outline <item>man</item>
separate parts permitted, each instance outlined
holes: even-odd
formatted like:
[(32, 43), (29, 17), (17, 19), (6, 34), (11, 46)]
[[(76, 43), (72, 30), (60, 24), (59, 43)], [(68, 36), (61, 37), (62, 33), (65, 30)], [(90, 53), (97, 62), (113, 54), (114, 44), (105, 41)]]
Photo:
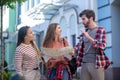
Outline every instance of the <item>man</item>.
[(80, 38), (80, 41), (78, 43), (75, 47), (75, 52), (76, 50), (78, 54), (77, 58), (77, 62), (78, 66), (79, 66), (83, 67), (81, 69), (81, 74), (80, 79), (83, 80), (104, 80), (104, 69), (106, 69), (110, 64), (110, 63), (107, 56), (105, 55), (103, 50), (105, 49), (106, 45), (106, 30), (102, 27), (98, 27), (96, 23), (95, 22), (95, 14), (93, 10), (87, 9), (83, 11), (82, 11), (79, 16), (81, 17), (82, 21), (82, 22), (84, 25), (86, 29), (86, 31), (82, 31), (81, 29), (82, 35)]

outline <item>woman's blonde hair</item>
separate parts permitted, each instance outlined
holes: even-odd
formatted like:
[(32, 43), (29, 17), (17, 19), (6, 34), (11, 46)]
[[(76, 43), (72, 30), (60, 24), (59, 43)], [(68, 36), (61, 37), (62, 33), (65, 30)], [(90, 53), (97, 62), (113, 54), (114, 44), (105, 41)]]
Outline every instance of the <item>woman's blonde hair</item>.
[(33, 47), (37, 53), (39, 59), (41, 56), (40, 55), (40, 51), (34, 41), (31, 41), (31, 43)]

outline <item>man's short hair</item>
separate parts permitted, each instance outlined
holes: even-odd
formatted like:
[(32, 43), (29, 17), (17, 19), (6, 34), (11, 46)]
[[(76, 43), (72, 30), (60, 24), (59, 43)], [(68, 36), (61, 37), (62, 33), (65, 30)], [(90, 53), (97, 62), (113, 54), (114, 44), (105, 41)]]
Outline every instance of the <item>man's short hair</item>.
[(95, 21), (95, 12), (94, 11), (90, 9), (85, 9), (87, 10), (83, 10), (79, 15), (81, 18), (84, 14), (89, 20), (92, 16), (93, 17), (93, 21)]

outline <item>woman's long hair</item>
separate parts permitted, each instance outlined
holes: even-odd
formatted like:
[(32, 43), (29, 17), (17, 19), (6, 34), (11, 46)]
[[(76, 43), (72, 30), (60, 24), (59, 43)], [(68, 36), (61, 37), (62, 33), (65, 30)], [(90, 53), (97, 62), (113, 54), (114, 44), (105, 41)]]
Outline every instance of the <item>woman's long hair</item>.
[(24, 26), (20, 28), (18, 32), (18, 37), (17, 46), (18, 46), (25, 41), (24, 40), (24, 39), (27, 34), (27, 32), (30, 27), (28, 26)]
[[(18, 46), (25, 41), (24, 40), (24, 39), (27, 34), (27, 32), (30, 27), (28, 26), (23, 26), (23, 27), (19, 29), (18, 34), (18, 39), (17, 46)], [(34, 41), (30, 41), (31, 44), (37, 53), (38, 55), (40, 52)]]
[(43, 47), (48, 47), (46, 48), (50, 47), (49, 48), (53, 47), (53, 42), (55, 42), (55, 38), (56, 32), (55, 33), (57, 26), (60, 24), (56, 23), (51, 23), (48, 27), (45, 38), (43, 42)]

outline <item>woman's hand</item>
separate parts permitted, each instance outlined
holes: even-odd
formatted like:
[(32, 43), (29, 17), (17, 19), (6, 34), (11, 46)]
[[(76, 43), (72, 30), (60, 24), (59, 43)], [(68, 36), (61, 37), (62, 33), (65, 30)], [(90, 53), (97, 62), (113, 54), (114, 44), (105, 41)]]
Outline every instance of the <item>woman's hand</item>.
[(55, 66), (57, 62), (57, 60), (56, 59), (52, 59), (51, 61), (50, 59), (51, 65), (49, 66), (50, 68), (55, 67)]
[(74, 49), (73, 51), (68, 54), (73, 55), (75, 54), (75, 53)]
[(51, 68), (55, 66), (57, 62), (58, 61), (54, 58), (50, 58), (46, 64), (47, 69), (48, 68)]
[(40, 57), (44, 56), (44, 54), (42, 53), (40, 53)]
[(46, 67), (49, 68), (55, 67), (57, 64), (58, 63), (68, 64), (68, 59), (63, 56), (62, 56), (58, 58), (50, 58), (48, 62), (46, 63)]
[(66, 57), (62, 56), (58, 58), (58, 62), (60, 62), (64, 64), (68, 64), (68, 59)]

